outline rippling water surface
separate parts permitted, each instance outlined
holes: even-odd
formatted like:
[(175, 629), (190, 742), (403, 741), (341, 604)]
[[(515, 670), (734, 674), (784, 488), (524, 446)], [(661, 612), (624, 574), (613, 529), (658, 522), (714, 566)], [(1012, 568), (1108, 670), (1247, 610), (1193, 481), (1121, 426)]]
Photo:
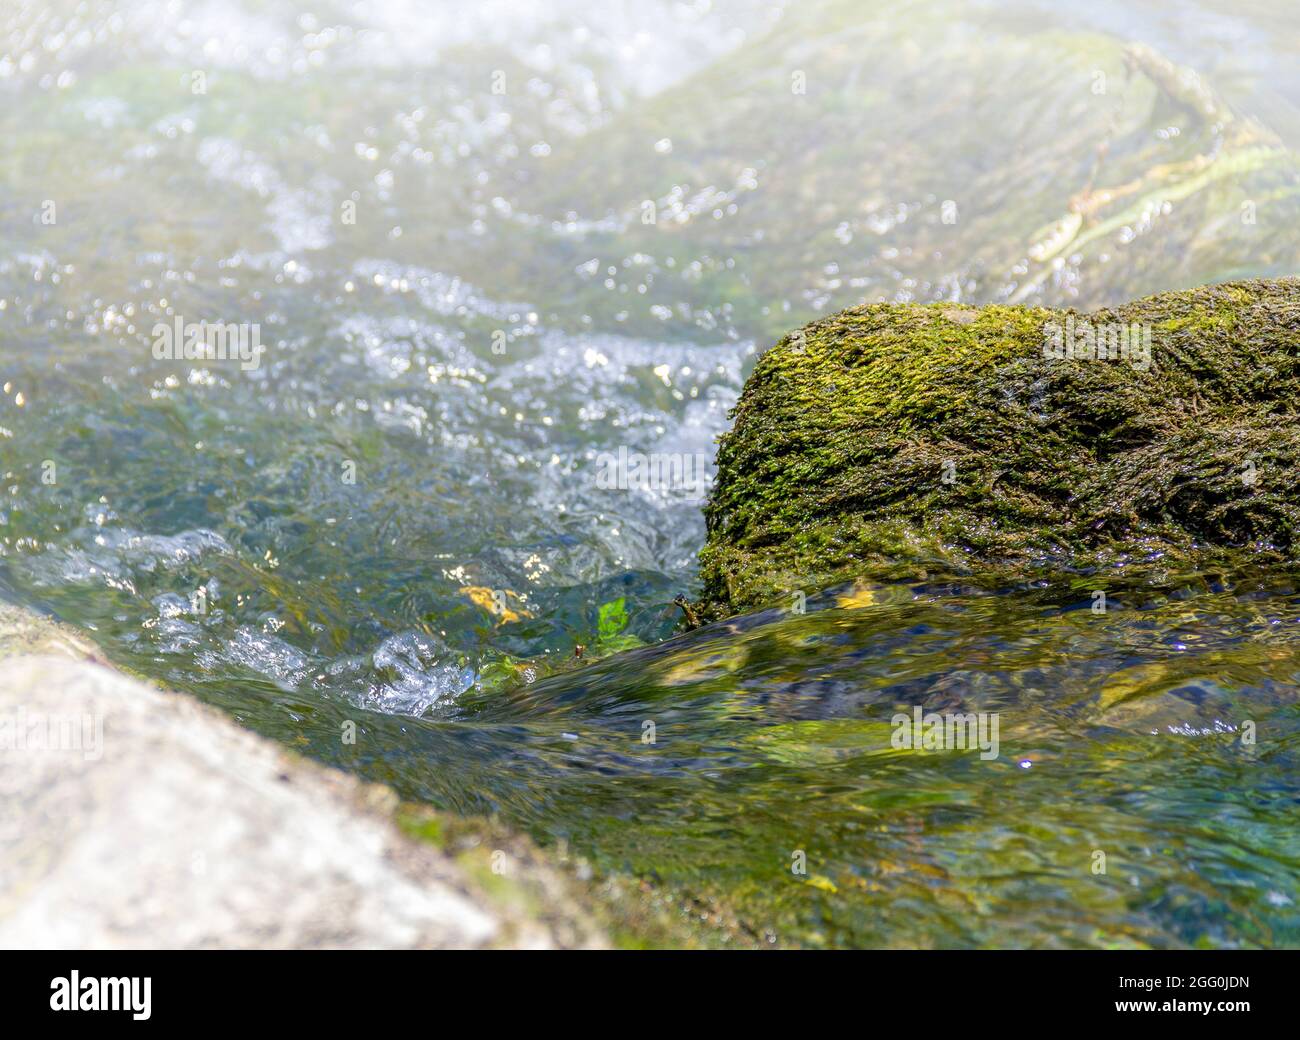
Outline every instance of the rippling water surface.
[[(688, 481), (618, 490), (599, 478), (607, 454), (708, 460), (755, 355), (787, 328), (862, 300), (1015, 300), (1091, 307), (1177, 286), (1299, 270), (1300, 183), (1289, 147), (1300, 137), (1299, 20), (1287, 3), (1106, 4), (1064, 17), (1049, 3), (577, 4), (8, 3), (0, 14), (0, 591), (89, 629), (115, 661), (219, 705), (258, 731), (442, 807), (502, 814), (546, 842), (564, 839), (603, 869), (630, 871), (731, 910), (760, 942), (895, 945), (1298, 945), (1300, 590), (1281, 575), (1195, 574), (1156, 590), (1110, 581), (1111, 609), (1098, 616), (1086, 581), (985, 590), (950, 581), (861, 585), (809, 594), (805, 615), (776, 609), (680, 636), (673, 596), (692, 589), (703, 488)], [(998, 713), (1000, 755), (894, 749), (890, 719), (914, 708)], [(155, 326), (179, 320), (255, 325), (265, 350), (247, 363), (157, 358)]]

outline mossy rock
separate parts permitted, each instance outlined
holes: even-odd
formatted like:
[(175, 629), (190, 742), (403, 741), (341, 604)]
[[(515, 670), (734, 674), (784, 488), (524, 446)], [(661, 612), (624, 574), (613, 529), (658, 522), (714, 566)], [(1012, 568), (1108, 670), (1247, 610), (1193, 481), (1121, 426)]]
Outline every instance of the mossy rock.
[[(704, 617), (735, 613), (856, 575), (900, 570), (1033, 575), (1051, 571), (1170, 570), (1232, 560), (1268, 564), (1293, 560), (1300, 545), (1300, 278), (1216, 285), (1158, 295), (1092, 314), (1012, 306), (880, 305), (852, 308), (791, 333), (761, 357), (733, 413), (734, 429), (720, 440), (716, 483), (706, 510), (708, 538), (701, 555)], [(1149, 365), (1137, 349), (1117, 358), (1054, 357), (1068, 328), (1083, 347), (1085, 322), (1094, 333), (1128, 327), (1150, 337)]]

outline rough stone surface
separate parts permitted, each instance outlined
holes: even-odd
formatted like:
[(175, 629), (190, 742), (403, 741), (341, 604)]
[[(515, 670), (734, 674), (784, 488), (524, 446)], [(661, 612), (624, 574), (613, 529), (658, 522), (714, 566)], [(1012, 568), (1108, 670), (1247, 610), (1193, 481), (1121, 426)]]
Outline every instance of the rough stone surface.
[[(541, 919), (495, 903), (450, 854), (403, 834), (393, 823), (393, 793), (296, 757), (189, 697), (160, 691), (87, 658), (91, 649), (76, 633), (12, 607), (0, 608), (0, 797), (0, 948), (234, 947), (443, 947), (600, 945), (603, 939), (584, 921)], [(36, 747), (35, 732), (59, 748)], [(65, 726), (53, 741), (50, 720)], [(17, 747), (20, 728), (28, 746)]]

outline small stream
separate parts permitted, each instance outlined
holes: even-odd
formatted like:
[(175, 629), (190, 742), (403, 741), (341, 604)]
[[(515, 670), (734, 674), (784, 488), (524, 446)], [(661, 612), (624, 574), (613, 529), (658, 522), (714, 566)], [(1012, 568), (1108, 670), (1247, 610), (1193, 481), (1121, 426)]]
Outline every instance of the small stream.
[[(1300, 272), (1300, 181), (1289, 148), (1300, 141), (1299, 21), (1289, 1), (1102, 4), (1061, 17), (1051, 3), (628, 3), (464, 4), (13, 2), (0, 17), (0, 594), (82, 626), (117, 663), (209, 702), (284, 744), (445, 809), (501, 815), (548, 845), (562, 840), (602, 870), (632, 873), (730, 911), (761, 943), (894, 946), (1275, 946), (1300, 944), (1300, 586), (1288, 574), (1190, 573), (1157, 588), (1118, 580), (1102, 614), (1081, 582), (860, 582), (683, 635), (673, 596), (692, 593), (714, 443), (758, 353), (789, 328), (860, 301), (1012, 301), (1086, 308), (1207, 281)], [(894, 718), (915, 710), (997, 717), (998, 752), (900, 750)], [(1224, 106), (1209, 118), (1154, 84), (1160, 60), (1194, 65)], [(227, 359), (186, 359), (175, 334), (201, 322), (233, 330)], [(610, 482), (617, 458), (659, 460), (659, 479)]]

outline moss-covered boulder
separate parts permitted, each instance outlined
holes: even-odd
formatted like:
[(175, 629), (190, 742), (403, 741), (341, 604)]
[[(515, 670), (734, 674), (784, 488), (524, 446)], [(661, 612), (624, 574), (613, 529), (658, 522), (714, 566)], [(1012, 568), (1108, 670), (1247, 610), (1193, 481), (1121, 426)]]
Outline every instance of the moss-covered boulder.
[(706, 512), (709, 539), (701, 554), (705, 616), (744, 610), (858, 574), (885, 570), (1008, 571), (1021, 575), (1048, 571), (1187, 567), (1232, 557), (1278, 563), (1295, 557), (1300, 536), (1300, 278), (1218, 285), (1163, 294), (1092, 314), (1010, 306), (882, 305), (853, 308), (808, 325), (784, 338), (760, 359), (734, 411), (734, 429), (720, 440), (717, 478)]

